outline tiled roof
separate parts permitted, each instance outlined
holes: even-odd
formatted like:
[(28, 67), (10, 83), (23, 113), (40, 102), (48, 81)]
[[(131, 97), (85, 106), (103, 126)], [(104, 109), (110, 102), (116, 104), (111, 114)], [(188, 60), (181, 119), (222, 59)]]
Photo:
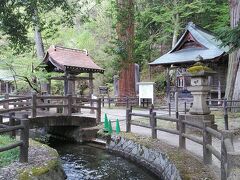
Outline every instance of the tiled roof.
[(72, 71), (76, 73), (87, 72), (96, 72), (103, 73), (104, 71), (103, 69), (96, 64), (95, 64), (93, 60), (86, 50), (80, 50), (67, 48), (59, 46), (51, 46), (48, 50), (46, 55), (44, 59), (44, 62), (49, 66), (54, 66), (54, 70), (61, 71)]
[[(167, 53), (149, 64), (152, 65), (176, 64), (190, 62), (194, 62), (199, 55), (204, 59), (202, 60), (210, 60), (221, 56), (228, 52), (228, 47), (221, 47), (221, 41), (217, 40), (211, 33), (199, 27), (192, 23), (189, 23), (187, 27), (186, 26), (186, 30), (173, 49)], [(183, 49), (178, 50), (179, 46), (181, 46), (182, 43), (185, 38), (189, 32), (191, 35), (198, 43), (202, 45), (202, 47), (194, 48), (195, 47)]]

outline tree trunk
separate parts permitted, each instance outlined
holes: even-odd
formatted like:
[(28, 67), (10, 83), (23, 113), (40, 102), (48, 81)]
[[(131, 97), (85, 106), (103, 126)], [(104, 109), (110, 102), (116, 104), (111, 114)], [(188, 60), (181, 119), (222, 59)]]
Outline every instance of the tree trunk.
[(44, 56), (44, 48), (42, 38), (41, 33), (39, 29), (38, 25), (35, 25), (35, 33), (34, 37), (35, 36), (34, 40), (35, 40), (36, 49), (37, 53), (37, 57), (42, 60), (43, 60)]
[[(179, 14), (177, 11), (176, 14), (173, 15), (173, 20), (174, 28), (172, 42), (172, 48), (174, 48), (177, 42), (177, 38), (179, 33), (180, 25)], [(177, 8), (178, 4), (176, 0), (174, 0), (173, 3), (173, 4), (176, 8), (175, 9)]]
[[(232, 100), (234, 98), (233, 95), (236, 97), (239, 97), (240, 90), (239, 92), (240, 86), (237, 85), (240, 83), (236, 83), (236, 78), (238, 82), (239, 80), (240, 79), (236, 77), (239, 76), (240, 76), (238, 72), (239, 67), (239, 63), (240, 51), (238, 50), (236, 50), (229, 55), (228, 68), (227, 79), (225, 96), (228, 100)], [(233, 28), (237, 26), (240, 18), (240, 1), (238, 0), (229, 0), (230, 11), (231, 19), (231, 27)]]
[(121, 47), (123, 50), (121, 57), (121, 67), (119, 79), (119, 93), (120, 97), (130, 96), (134, 96), (136, 95), (135, 90), (135, 68), (133, 59), (134, 37), (134, 4), (133, 0), (116, 0), (117, 5), (118, 17), (118, 21), (116, 27), (117, 37), (118, 35), (118, 40), (123, 47)]

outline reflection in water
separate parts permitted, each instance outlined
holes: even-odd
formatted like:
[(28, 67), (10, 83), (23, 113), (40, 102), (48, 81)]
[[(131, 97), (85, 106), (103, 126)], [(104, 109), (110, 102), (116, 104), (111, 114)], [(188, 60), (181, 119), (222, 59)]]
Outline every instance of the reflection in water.
[(60, 142), (50, 145), (58, 151), (61, 157), (63, 166), (67, 176), (69, 180), (91, 179), (112, 180), (153, 180), (158, 178), (150, 174), (143, 169), (128, 161), (119, 156), (113, 155), (107, 153), (103, 150), (83, 145), (71, 144), (67, 144)]

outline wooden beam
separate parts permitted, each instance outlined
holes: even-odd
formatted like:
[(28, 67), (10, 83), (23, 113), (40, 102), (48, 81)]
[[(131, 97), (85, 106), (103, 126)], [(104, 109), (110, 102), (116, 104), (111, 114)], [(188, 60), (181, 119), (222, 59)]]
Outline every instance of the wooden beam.
[[(88, 77), (80, 77), (74, 76), (76, 77), (68, 77), (68, 80), (90, 80), (90, 78)], [(64, 80), (65, 78), (65, 76), (60, 76), (56, 77), (52, 77), (48, 79), (55, 80)], [(94, 79), (93, 77), (92, 79)]]

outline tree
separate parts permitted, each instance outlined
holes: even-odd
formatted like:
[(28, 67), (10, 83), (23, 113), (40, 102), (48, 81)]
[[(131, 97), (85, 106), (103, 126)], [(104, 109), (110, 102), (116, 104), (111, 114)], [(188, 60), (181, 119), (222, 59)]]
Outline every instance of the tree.
[[(237, 98), (239, 98), (240, 94), (239, 92), (240, 84), (239, 82), (240, 78), (240, 74), (238, 73), (239, 65), (239, 61), (240, 53), (239, 46), (237, 50), (236, 48), (229, 56), (228, 67), (227, 80), (225, 96), (227, 99), (231, 100), (233, 99), (233, 95)], [(231, 28), (235, 28), (238, 26), (240, 17), (240, 1), (238, 0), (229, 0), (230, 14), (231, 19), (230, 20), (231, 24)], [(238, 79), (238, 81), (235, 80)]]

